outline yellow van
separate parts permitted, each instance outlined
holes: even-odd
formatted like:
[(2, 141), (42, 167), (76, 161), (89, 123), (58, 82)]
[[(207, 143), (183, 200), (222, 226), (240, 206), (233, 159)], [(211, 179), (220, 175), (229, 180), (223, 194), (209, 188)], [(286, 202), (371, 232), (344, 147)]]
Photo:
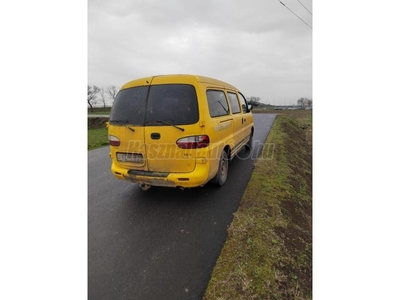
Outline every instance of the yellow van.
[(117, 178), (137, 183), (145, 190), (153, 186), (188, 188), (203, 186), (212, 179), (220, 187), (227, 181), (229, 161), (244, 147), (250, 150), (254, 130), (253, 117), (250, 106), (243, 95), (233, 86), (222, 81), (207, 77), (192, 75), (163, 75), (137, 79), (124, 84), (118, 93), (111, 111), (108, 127), (108, 138), (110, 143), (111, 171)]

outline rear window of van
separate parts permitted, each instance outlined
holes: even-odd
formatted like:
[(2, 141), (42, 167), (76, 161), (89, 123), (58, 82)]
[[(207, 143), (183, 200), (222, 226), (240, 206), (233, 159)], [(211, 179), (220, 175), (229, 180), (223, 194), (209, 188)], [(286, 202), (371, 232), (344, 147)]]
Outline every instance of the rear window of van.
[(196, 91), (193, 85), (179, 84), (166, 84), (164, 85), (157, 85), (138, 87), (122, 90), (118, 93), (111, 112), (110, 119), (110, 123), (115, 124), (126, 124), (144, 126), (142, 125), (161, 126), (165, 126), (165, 122), (176, 125), (184, 125), (197, 123), (199, 119), (199, 115)]

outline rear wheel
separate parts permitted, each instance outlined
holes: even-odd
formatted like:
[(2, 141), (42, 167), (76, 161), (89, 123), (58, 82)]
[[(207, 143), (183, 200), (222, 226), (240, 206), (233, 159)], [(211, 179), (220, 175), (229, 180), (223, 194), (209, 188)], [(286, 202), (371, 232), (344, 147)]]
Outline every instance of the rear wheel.
[(223, 186), (227, 180), (229, 163), (228, 156), (225, 150), (223, 150), (219, 161), (219, 165), (217, 173), (214, 180), (216, 184), (220, 185), (218, 186)]

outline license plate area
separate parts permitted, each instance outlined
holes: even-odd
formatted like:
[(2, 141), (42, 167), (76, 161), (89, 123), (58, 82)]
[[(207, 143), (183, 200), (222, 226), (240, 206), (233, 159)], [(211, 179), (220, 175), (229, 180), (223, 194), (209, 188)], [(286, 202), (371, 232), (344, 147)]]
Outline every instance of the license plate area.
[(122, 162), (139, 163), (143, 163), (143, 155), (140, 153), (124, 153), (118, 152), (116, 153), (117, 161)]

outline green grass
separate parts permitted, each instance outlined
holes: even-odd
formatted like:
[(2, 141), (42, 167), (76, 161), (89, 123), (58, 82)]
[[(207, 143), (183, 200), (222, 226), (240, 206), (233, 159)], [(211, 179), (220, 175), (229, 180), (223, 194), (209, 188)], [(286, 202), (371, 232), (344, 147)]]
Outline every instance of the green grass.
[(273, 156), (266, 150), (257, 161), (251, 179), (243, 196), (239, 207), (228, 230), (228, 237), (213, 271), (204, 299), (312, 299), (312, 181), (311, 150), (312, 144), (310, 131), (311, 127), (311, 111), (308, 115), (301, 113), (296, 116), (284, 113), (279, 114), (269, 135), (266, 143), (273, 145)]
[(107, 127), (102, 127), (104, 128), (94, 129), (89, 129), (88, 132), (88, 150), (90, 150), (98, 148), (107, 145), (109, 145), (108, 138)]

